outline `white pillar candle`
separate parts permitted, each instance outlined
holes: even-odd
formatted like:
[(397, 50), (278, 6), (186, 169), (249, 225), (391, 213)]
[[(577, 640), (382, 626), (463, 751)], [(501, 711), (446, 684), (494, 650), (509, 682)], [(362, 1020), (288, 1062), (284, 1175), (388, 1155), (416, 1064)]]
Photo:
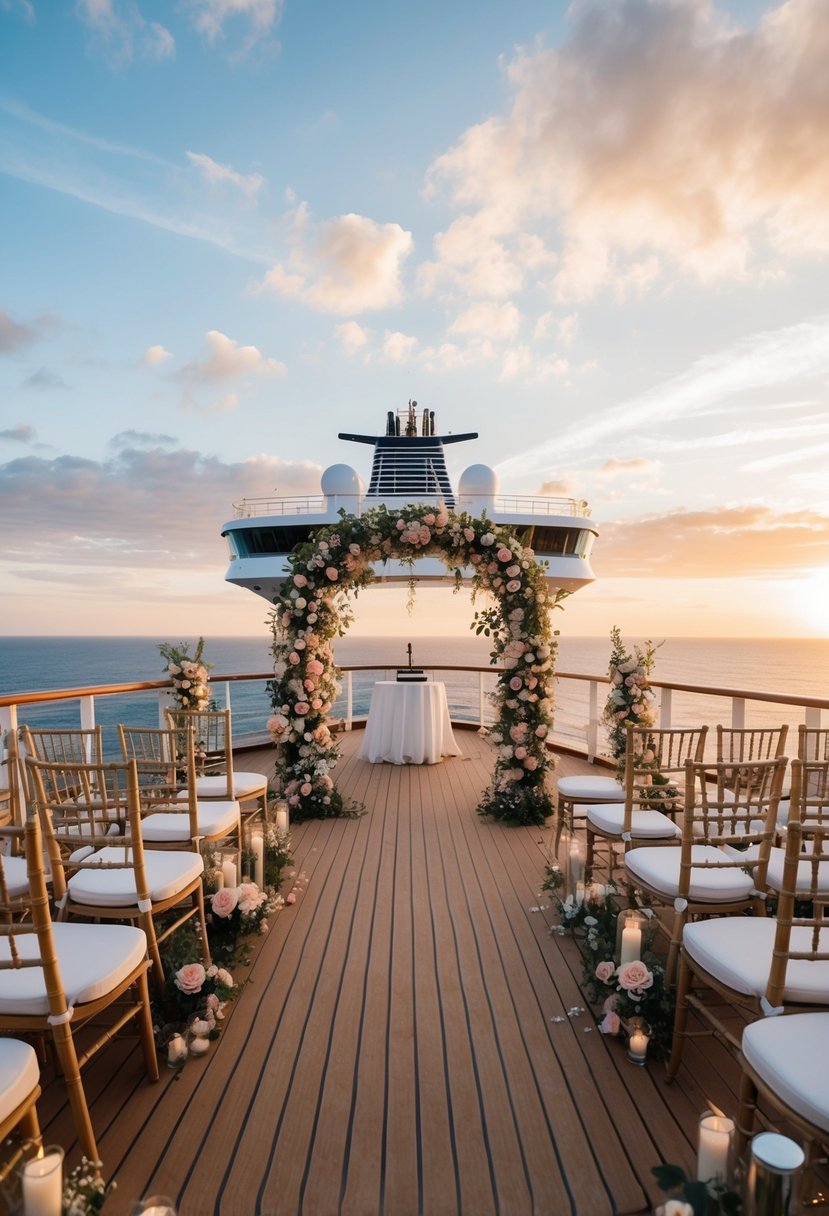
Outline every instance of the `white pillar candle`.
[(287, 803), (283, 802), (276, 803), (276, 823), (277, 831), (281, 834), (286, 834), (289, 830), (289, 811)]
[(217, 891), (223, 889), (224, 885), (224, 875), (221, 869), (217, 868), (212, 871), (215, 879), (215, 886)]
[(237, 868), (235, 862), (230, 858), (226, 858), (222, 864), (223, 885), (232, 888), (237, 887)]
[(24, 1216), (61, 1216), (62, 1204), (63, 1179), (62, 1175), (63, 1151), (60, 1147), (55, 1146), (42, 1151), (42, 1155), (24, 1164), (22, 1171), (22, 1187)]
[(251, 849), (254, 859), (254, 881), (261, 891), (264, 886), (264, 839), (261, 831), (256, 831), (251, 836)]
[(623, 927), (620, 957), (620, 965), (641, 959), (642, 932), (638, 925), (628, 924)]
[(727, 1117), (708, 1113), (701, 1118), (699, 1125), (697, 1172), (697, 1179), (706, 1183), (711, 1194), (715, 1193), (714, 1182), (726, 1184), (728, 1181), (731, 1146), (735, 1125), (733, 1120)]

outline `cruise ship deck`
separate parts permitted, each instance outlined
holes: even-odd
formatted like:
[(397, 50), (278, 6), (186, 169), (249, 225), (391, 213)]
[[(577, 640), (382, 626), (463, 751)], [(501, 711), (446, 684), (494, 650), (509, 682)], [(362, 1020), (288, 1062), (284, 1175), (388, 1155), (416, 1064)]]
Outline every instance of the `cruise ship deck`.
[[(298, 900), (276, 915), (268, 935), (256, 943), (246, 985), (230, 1008), (221, 1037), (206, 1058), (189, 1060), (179, 1075), (165, 1068), (159, 1085), (146, 1082), (137, 1045), (118, 1040), (97, 1057), (84, 1076), (106, 1174), (118, 1184), (106, 1207), (108, 1216), (130, 1213), (137, 1198), (154, 1192), (172, 1196), (182, 1216), (303, 1213), (307, 1216), (411, 1216), (645, 1213), (660, 1198), (649, 1169), (662, 1160), (693, 1168), (698, 1117), (709, 1101), (733, 1110), (738, 1069), (711, 1040), (689, 1046), (678, 1082), (668, 1087), (660, 1063), (639, 1069), (628, 1061), (623, 1042), (603, 1038), (589, 1009), (571, 1017), (583, 1004), (577, 942), (548, 932), (555, 918), (540, 886), (553, 838), (553, 828), (517, 828), (479, 819), (474, 808), (492, 770), (491, 744), (472, 730), (459, 733), (464, 755), (433, 766), (371, 765), (357, 757), (361, 734), (343, 734), (338, 785), (367, 808), (360, 817), (302, 824), (292, 829)], [(47, 1076), (40, 1111), (47, 1142), (75, 1145), (63, 1088)], [(246, 752), (243, 767), (271, 771), (272, 751)], [(584, 771), (584, 762), (562, 756), (558, 772)]]

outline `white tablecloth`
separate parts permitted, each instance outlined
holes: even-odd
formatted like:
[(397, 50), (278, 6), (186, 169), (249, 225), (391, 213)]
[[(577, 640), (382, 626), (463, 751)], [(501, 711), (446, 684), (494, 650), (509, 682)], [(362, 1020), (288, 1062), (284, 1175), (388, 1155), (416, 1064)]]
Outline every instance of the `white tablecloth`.
[(384, 761), (397, 764), (437, 764), (443, 755), (460, 755), (461, 751), (453, 735), (444, 684), (440, 682), (409, 683), (383, 681), (375, 683), (363, 740), (359, 755), (373, 763)]

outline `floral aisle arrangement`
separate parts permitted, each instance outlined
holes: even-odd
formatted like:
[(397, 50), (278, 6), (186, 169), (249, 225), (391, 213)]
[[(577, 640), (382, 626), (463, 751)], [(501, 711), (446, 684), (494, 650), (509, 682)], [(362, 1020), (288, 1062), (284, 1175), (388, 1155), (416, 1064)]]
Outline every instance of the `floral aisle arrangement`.
[(615, 958), (620, 891), (615, 884), (587, 884), (576, 892), (564, 892), (562, 871), (556, 866), (548, 866), (543, 887), (554, 895), (557, 900), (561, 931), (580, 929), (584, 932), (582, 949), (583, 969), (582, 987), (590, 1003), (600, 1009), (599, 1028), (604, 1034), (615, 1036), (621, 1033), (633, 1018), (643, 1018), (649, 1029), (650, 1051), (657, 1058), (666, 1058), (670, 1051), (675, 1005), (673, 995), (665, 983), (664, 965), (652, 949), (657, 926), (644, 935), (641, 959), (620, 963)]
[(344, 635), (351, 618), (346, 592), (356, 593), (373, 580), (372, 563), (392, 558), (412, 567), (416, 557), (439, 556), (460, 586), (464, 571), (471, 568), (473, 593), (490, 592), (496, 605), (476, 614), (474, 629), (493, 639), (492, 661), (504, 661), (494, 699), (499, 719), (491, 731), (497, 748), (494, 778), (479, 807), (481, 813), (522, 823), (542, 823), (553, 807), (544, 782), (553, 762), (545, 743), (552, 724), (555, 639), (549, 624), (550, 610), (557, 602), (547, 589), (544, 570), (513, 532), (464, 513), (452, 514), (442, 507), (410, 506), (393, 513), (382, 505), (358, 517), (341, 512), (339, 524), (316, 530), (312, 538), (289, 556), (289, 574), (272, 615), (274, 678), (268, 686), (274, 711), (267, 725), (277, 745), (277, 771), (284, 783), (283, 793), (295, 818), (335, 816), (345, 810), (331, 776), (339, 753), (326, 721), (340, 688), (332, 650), (333, 638)]
[(116, 1182), (106, 1183), (100, 1173), (101, 1162), (93, 1163), (83, 1156), (80, 1163), (65, 1177), (62, 1198), (62, 1213), (66, 1216), (91, 1216), (103, 1210), (107, 1198), (116, 1188)]
[(205, 644), (204, 637), (199, 637), (194, 657), (190, 657), (187, 643), (181, 643), (178, 648), (165, 643), (159, 646), (160, 655), (168, 661), (164, 670), (171, 678), (173, 685), (173, 695), (177, 703), (178, 708), (186, 710), (204, 710), (210, 705), (210, 694), (208, 684), (211, 665), (204, 663), (202, 659)]
[(648, 682), (654, 665), (657, 646), (649, 640), (643, 650), (638, 646), (634, 646), (632, 655), (622, 640), (620, 629), (615, 626), (611, 629), (612, 650), (609, 665), (611, 688), (603, 713), (608, 732), (609, 743), (613, 757), (620, 763), (624, 762), (627, 726), (653, 728), (656, 722), (655, 695)]

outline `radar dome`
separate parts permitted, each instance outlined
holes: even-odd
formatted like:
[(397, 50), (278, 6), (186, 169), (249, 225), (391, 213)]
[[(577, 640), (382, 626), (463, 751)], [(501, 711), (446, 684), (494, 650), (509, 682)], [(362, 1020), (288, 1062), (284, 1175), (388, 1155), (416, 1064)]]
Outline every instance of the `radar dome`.
[(488, 466), (481, 464), (476, 464), (467, 468), (461, 475), (459, 482), (458, 491), (461, 496), (481, 497), (496, 495), (498, 487), (498, 478), (494, 470)]
[(359, 496), (362, 491), (362, 487), (359, 475), (353, 467), (343, 464), (336, 464), (327, 468), (323, 473), (321, 479), (321, 490), (326, 497), (349, 496)]

